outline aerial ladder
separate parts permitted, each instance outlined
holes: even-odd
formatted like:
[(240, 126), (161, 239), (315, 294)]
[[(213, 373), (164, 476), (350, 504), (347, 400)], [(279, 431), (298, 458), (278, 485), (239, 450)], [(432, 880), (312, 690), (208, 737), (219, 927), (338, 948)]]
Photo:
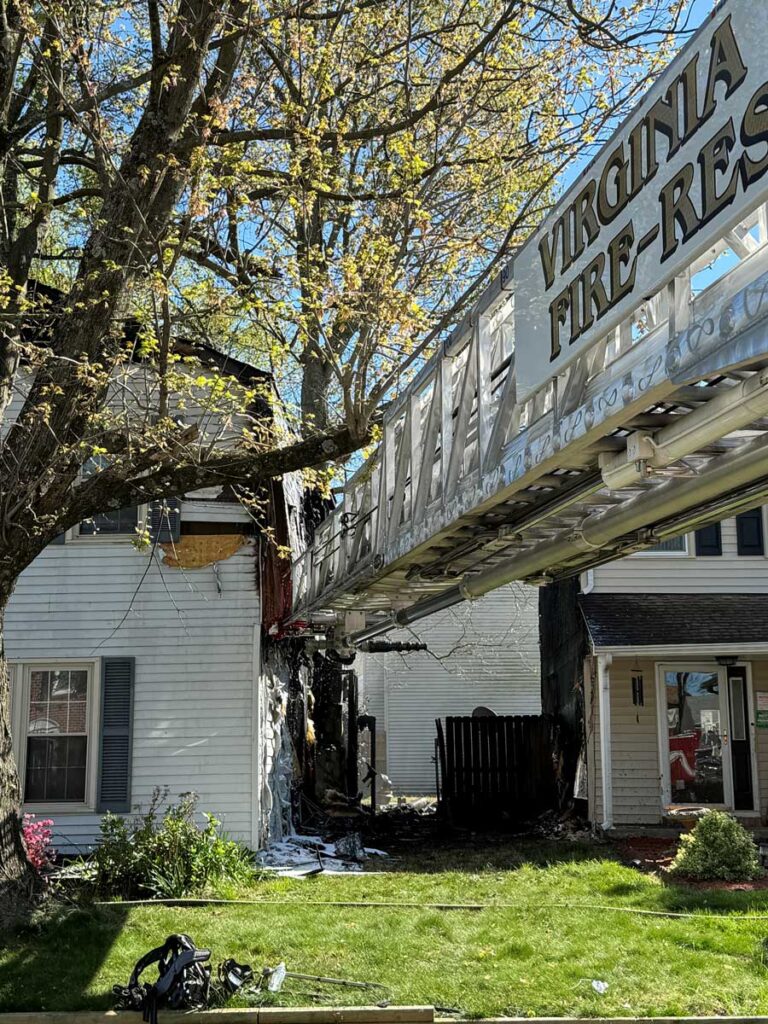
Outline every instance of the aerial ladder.
[[(380, 446), (345, 483), (342, 499), (293, 564), (293, 619), (311, 630), (332, 631), (351, 647), (515, 580), (539, 585), (560, 580), (763, 503), (768, 499), (768, 207), (768, 27), (750, 5), (723, 4), (686, 47), (523, 248), (498, 275), (475, 306), (385, 411)], [(556, 245), (561, 266), (552, 272)]]

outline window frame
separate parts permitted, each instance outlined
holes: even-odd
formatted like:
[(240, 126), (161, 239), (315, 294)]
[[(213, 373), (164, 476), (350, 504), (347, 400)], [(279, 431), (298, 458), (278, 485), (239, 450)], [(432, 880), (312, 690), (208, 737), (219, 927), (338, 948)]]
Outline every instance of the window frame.
[(88, 673), (88, 686), (87, 739), (85, 801), (23, 801), (24, 812), (33, 813), (79, 813), (95, 811), (97, 802), (97, 790), (100, 747), (101, 673), (100, 659), (48, 658), (36, 659), (17, 659), (9, 660), (11, 675), (11, 715), (14, 756), (23, 793), (26, 782), (26, 765), (29, 716), (29, 699), (32, 671), (50, 669), (85, 669)]

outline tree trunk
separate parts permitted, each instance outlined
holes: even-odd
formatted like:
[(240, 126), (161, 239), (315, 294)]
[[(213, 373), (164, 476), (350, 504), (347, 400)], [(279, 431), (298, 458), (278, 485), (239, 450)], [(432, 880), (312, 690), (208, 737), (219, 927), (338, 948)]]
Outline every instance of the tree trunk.
[(304, 360), (302, 379), (301, 400), (302, 420), (307, 434), (326, 430), (329, 424), (328, 405), (330, 385), (333, 377), (333, 373), (331, 365), (313, 353), (309, 353)]
[(23, 916), (30, 906), (35, 889), (35, 875), (27, 859), (21, 832), (21, 790), (12, 745), (10, 705), (10, 680), (4, 645), (3, 619), (9, 593), (0, 593), (0, 927), (9, 921)]

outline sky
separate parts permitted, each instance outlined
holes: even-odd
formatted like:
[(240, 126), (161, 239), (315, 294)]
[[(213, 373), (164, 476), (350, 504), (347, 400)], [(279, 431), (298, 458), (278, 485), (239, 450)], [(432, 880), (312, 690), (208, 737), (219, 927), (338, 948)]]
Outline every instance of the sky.
[[(687, 5), (686, 28), (686, 34), (681, 40), (682, 47), (693, 33), (717, 5), (718, 0), (693, 0)], [(579, 175), (584, 168), (595, 155), (595, 152), (588, 152), (571, 162), (561, 176), (560, 185), (560, 193), (564, 192)], [(765, 2), (765, 0), (746, 0), (746, 2)]]

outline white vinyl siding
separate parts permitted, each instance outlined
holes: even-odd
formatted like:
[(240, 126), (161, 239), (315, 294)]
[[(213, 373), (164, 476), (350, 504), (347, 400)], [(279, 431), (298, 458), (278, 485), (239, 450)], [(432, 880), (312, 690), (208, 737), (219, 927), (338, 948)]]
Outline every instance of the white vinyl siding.
[[(613, 804), (613, 821), (615, 826), (630, 825), (659, 824), (662, 819), (660, 774), (656, 709), (655, 662), (642, 657), (638, 659), (614, 659), (609, 669), (610, 683)], [(600, 754), (599, 713), (596, 681), (591, 686), (592, 696), (586, 701), (589, 786), (589, 817), (599, 825), (603, 819), (603, 791)], [(643, 673), (644, 705), (636, 707), (632, 702), (632, 677), (639, 672)], [(591, 665), (587, 663), (587, 683)]]
[(768, 556), (739, 556), (737, 550), (736, 524), (734, 519), (725, 519), (721, 525), (722, 555), (696, 557), (692, 534), (689, 538), (688, 554), (641, 553), (593, 568), (593, 592), (654, 593), (763, 593), (768, 591)]
[(390, 633), (386, 639), (427, 642), (435, 656), (426, 652), (402, 655), (394, 653), (363, 655), (359, 660), (362, 702), (367, 713), (377, 715), (377, 742), (387, 744), (378, 756), (379, 768), (386, 771), (396, 793), (414, 795), (435, 793), (434, 743), (436, 734), (435, 719), (453, 715), (470, 715), (476, 707), (484, 705), (498, 714), (539, 714), (541, 709), (538, 634), (538, 590), (521, 584), (511, 584), (473, 603), (465, 603), (432, 616), (408, 629)]
[[(136, 658), (131, 804), (146, 806), (156, 786), (168, 787), (172, 799), (192, 789), (200, 795), (199, 808), (216, 814), (230, 833), (251, 843), (253, 790), (255, 651), (259, 613), (254, 548), (248, 543), (237, 554), (213, 567), (182, 571), (161, 565), (160, 552), (148, 567), (149, 551), (139, 552), (123, 541), (104, 538), (97, 544), (72, 543), (49, 546), (21, 576), (6, 615), (7, 656), (16, 662), (44, 659), (92, 659), (112, 654)], [(97, 813), (52, 814), (56, 824), (56, 845), (63, 850), (92, 843), (99, 832)]]

